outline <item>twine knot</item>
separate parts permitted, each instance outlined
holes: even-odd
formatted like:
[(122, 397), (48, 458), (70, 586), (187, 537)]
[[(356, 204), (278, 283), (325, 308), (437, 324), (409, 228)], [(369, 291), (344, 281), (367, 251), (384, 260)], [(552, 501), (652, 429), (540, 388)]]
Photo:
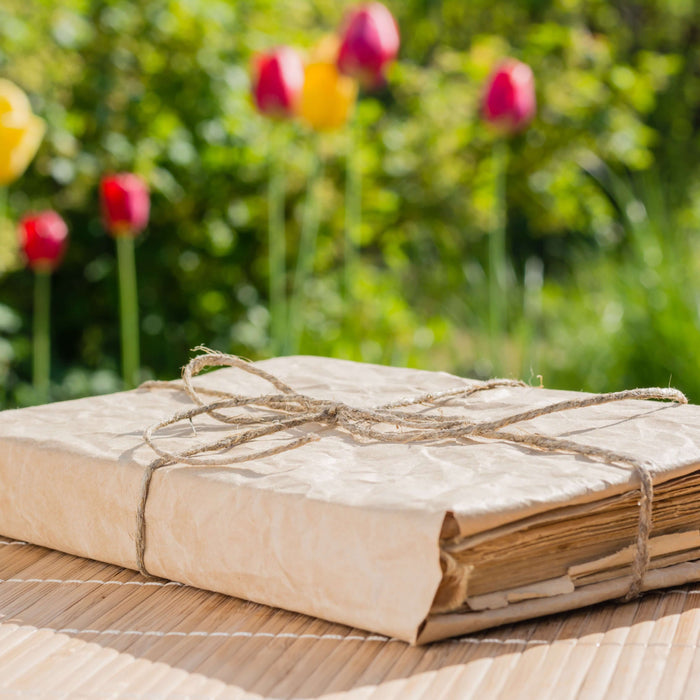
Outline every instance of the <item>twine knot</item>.
[[(370, 408), (353, 407), (342, 402), (320, 399), (298, 393), (275, 376), (241, 358), (198, 347), (203, 353), (190, 361), (183, 369), (181, 386), (170, 382), (147, 381), (140, 388), (184, 390), (195, 404), (192, 408), (178, 412), (144, 431), (144, 440), (158, 456), (147, 466), (143, 477), (137, 513), (136, 546), (137, 567), (142, 574), (149, 576), (145, 564), (146, 532), (146, 505), (153, 475), (157, 469), (174, 464), (197, 466), (227, 466), (272, 456), (320, 439), (324, 428), (342, 430), (356, 440), (404, 444), (418, 442), (423, 443), (476, 437), (525, 445), (548, 452), (561, 452), (575, 454), (633, 471), (638, 477), (640, 494), (638, 527), (635, 542), (636, 549), (631, 582), (625, 600), (636, 597), (642, 590), (644, 576), (649, 564), (649, 536), (652, 524), (653, 486), (649, 463), (609, 450), (534, 433), (513, 433), (502, 428), (548, 414), (628, 399), (651, 399), (687, 403), (686, 397), (678, 390), (667, 388), (641, 388), (571, 399), (517, 413), (491, 421), (474, 421), (458, 416), (445, 416), (433, 413), (416, 413), (406, 409), (420, 405), (433, 406), (458, 398), (465, 399), (476, 393), (500, 387), (528, 387), (523, 381), (497, 379), (440, 392), (428, 393)], [(205, 414), (230, 428), (213, 441), (178, 451), (167, 450), (155, 442), (155, 434), (163, 428)], [(195, 388), (191, 379), (205, 368), (222, 366), (234, 367), (263, 379), (275, 388), (276, 393), (248, 396), (220, 390)], [(317, 426), (307, 434), (256, 450), (242, 448), (270, 435), (304, 426)], [(239, 409), (235, 414), (223, 413), (228, 409)]]
[(329, 424), (334, 424), (338, 423), (340, 417), (340, 413), (343, 407), (339, 404), (332, 404), (325, 408), (322, 412), (320, 418), (325, 422)]

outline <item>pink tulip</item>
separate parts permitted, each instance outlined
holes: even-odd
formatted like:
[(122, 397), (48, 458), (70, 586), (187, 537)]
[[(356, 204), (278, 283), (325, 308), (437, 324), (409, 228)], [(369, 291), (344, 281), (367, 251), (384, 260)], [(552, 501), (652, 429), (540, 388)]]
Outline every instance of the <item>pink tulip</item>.
[(357, 78), (365, 87), (372, 87), (383, 82), (385, 67), (396, 58), (399, 48), (400, 40), (398, 27), (390, 11), (382, 4), (377, 1), (355, 8), (347, 18), (341, 34), (341, 42), (336, 63), (341, 73)]
[(51, 272), (57, 268), (63, 258), (67, 245), (68, 231), (66, 223), (55, 211), (48, 210), (34, 214), (29, 214), (22, 219), (19, 226), (20, 246), (30, 269)]
[(147, 186), (141, 178), (131, 173), (122, 173), (102, 178), (100, 190), (104, 223), (108, 231), (114, 236), (127, 235), (134, 236), (144, 229), (148, 224), (150, 208), (150, 200)]
[(483, 103), (483, 117), (487, 122), (508, 133), (514, 133), (523, 129), (528, 125), (535, 115), (536, 111), (536, 101), (533, 72), (528, 65), (513, 59), (507, 59), (490, 78)]
[(297, 51), (289, 47), (281, 47), (269, 53), (257, 56), (254, 60), (253, 80), (252, 91), (256, 106), (261, 113), (274, 118), (289, 118), (294, 115), (304, 82), (304, 69), (302, 59)]

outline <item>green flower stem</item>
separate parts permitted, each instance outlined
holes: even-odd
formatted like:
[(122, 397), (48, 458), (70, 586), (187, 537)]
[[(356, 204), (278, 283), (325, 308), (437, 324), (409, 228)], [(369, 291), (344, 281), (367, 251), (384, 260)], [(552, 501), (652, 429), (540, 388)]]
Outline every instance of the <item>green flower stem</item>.
[(313, 271), (313, 266), (316, 255), (316, 244), (319, 225), (319, 203), (318, 189), (323, 176), (324, 164), (320, 149), (320, 144), (317, 139), (312, 146), (312, 166), (308, 177), (306, 198), (304, 207), (301, 232), (290, 307), (291, 349), (291, 354), (298, 353), (304, 328), (304, 317), (305, 295), (307, 283)]
[(348, 130), (348, 143), (346, 159), (345, 206), (344, 268), (343, 287), (345, 306), (346, 312), (352, 302), (352, 287), (357, 255), (357, 245), (361, 221), (361, 176), (359, 164), (360, 128), (359, 121), (355, 118), (350, 124)]
[(506, 181), (508, 157), (508, 142), (504, 139), (495, 141), (493, 149), (494, 190), (494, 226), (489, 238), (489, 344), (493, 374), (498, 377), (504, 370), (503, 363), (503, 345), (505, 337), (507, 291), (506, 286), (506, 228), (507, 224)]
[(527, 259), (525, 265), (523, 281), (523, 317), (521, 327), (521, 338), (520, 343), (523, 350), (523, 362), (520, 376), (526, 377), (534, 375), (535, 371), (540, 369), (539, 364), (538, 329), (541, 324), (544, 280), (543, 275), (543, 265), (540, 259), (534, 256)]
[[(9, 371), (10, 362), (8, 360), (7, 364), (0, 364), (0, 410), (4, 408), (6, 404), (7, 394), (7, 378)], [(7, 189), (4, 187), (0, 187), (0, 228), (5, 225), (5, 221), (8, 217), (8, 202)]]
[(133, 388), (138, 385), (140, 368), (139, 329), (136, 271), (135, 264), (134, 237), (126, 234), (116, 236), (119, 280), (121, 345), (122, 357), (122, 371), (124, 384), (127, 389)]
[(282, 140), (278, 135), (282, 130), (279, 124), (273, 124), (274, 135), (270, 138), (268, 194), (268, 238), (269, 252), (268, 257), (271, 349), (273, 355), (286, 354), (288, 349), (286, 281), (285, 200), (285, 179), (283, 165)]
[(50, 308), (51, 272), (47, 269), (36, 269), (35, 273), (33, 335), (33, 384), (37, 400), (41, 403), (45, 403), (49, 400), (50, 377)]

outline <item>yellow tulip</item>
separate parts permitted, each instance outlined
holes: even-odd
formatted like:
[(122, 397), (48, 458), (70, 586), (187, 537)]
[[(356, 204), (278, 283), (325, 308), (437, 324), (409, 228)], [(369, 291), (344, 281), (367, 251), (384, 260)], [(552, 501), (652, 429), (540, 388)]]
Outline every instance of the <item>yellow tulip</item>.
[(299, 108), (299, 113), (302, 119), (316, 130), (323, 131), (338, 129), (346, 123), (354, 105), (357, 93), (357, 86), (354, 80), (340, 74), (333, 63), (325, 62), (315, 62), (307, 65), (305, 69), (305, 76)]
[(13, 83), (4, 79), (0, 79), (0, 186), (8, 184), (20, 177), (31, 161), (37, 151), (45, 132), (45, 122), (31, 112), (31, 106), (27, 97), (23, 91)]
[(338, 36), (334, 33), (324, 35), (311, 50), (308, 56), (308, 63), (331, 63), (335, 64), (337, 59), (340, 42)]

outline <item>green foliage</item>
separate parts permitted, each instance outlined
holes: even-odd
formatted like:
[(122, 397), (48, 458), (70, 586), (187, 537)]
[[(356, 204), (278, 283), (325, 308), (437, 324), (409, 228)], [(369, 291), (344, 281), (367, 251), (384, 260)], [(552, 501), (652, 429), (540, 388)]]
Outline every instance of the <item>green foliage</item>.
[[(363, 210), (358, 268), (350, 301), (343, 298), (342, 268), (346, 132), (323, 136), (321, 147), (326, 165), (315, 275), (305, 289), (303, 352), (488, 375), (492, 369), (487, 352), (487, 236), (493, 225), (492, 133), (479, 121), (479, 104), (485, 79), (500, 58), (511, 54), (533, 66), (540, 110), (530, 129), (512, 140), (508, 177), (509, 335), (504, 340), (510, 375), (544, 375), (547, 385), (594, 389), (673, 382), (700, 400), (700, 374), (692, 356), (698, 333), (697, 232), (700, 216), (698, 115), (700, 111), (700, 16), (693, 2), (575, 0), (519, 1), (408, 0), (388, 3), (399, 20), (404, 44), (384, 90), (362, 98), (357, 110)], [(286, 147), (288, 269), (296, 262), (305, 184), (315, 141), (302, 126), (273, 124), (256, 114), (249, 100), (248, 66), (253, 52), (284, 43), (308, 47), (339, 24), (345, 3), (322, 0), (150, 0), (146, 4), (119, 0), (4, 0), (0, 9), (0, 73), (25, 88), (50, 130), (33, 166), (9, 191), (10, 216), (50, 205), (68, 220), (73, 237), (66, 261), (53, 278), (55, 398), (116, 389), (119, 363), (115, 250), (100, 221), (96, 186), (104, 171), (133, 170), (147, 177), (153, 192), (152, 225), (137, 243), (143, 362), (146, 374), (171, 378), (198, 343), (258, 359), (269, 352), (266, 182), (272, 129), (282, 130)], [(0, 220), (0, 377), (8, 406), (29, 401), (31, 275), (19, 268), (13, 230)], [(601, 162), (619, 176), (603, 178)], [(639, 174), (658, 174), (652, 184)]]
[[(624, 178), (598, 171), (601, 183), (619, 209), (623, 239), (615, 253), (576, 271), (566, 297), (552, 284), (545, 290), (544, 333), (548, 372), (556, 384), (574, 386), (584, 378), (586, 387), (595, 391), (614, 390), (642, 383), (655, 386), (679, 385), (695, 403), (700, 401), (700, 378), (695, 350), (700, 344), (700, 245), (697, 239), (698, 221), (683, 221), (678, 212), (669, 208), (659, 181), (646, 175)], [(576, 368), (567, 355), (575, 355)]]

